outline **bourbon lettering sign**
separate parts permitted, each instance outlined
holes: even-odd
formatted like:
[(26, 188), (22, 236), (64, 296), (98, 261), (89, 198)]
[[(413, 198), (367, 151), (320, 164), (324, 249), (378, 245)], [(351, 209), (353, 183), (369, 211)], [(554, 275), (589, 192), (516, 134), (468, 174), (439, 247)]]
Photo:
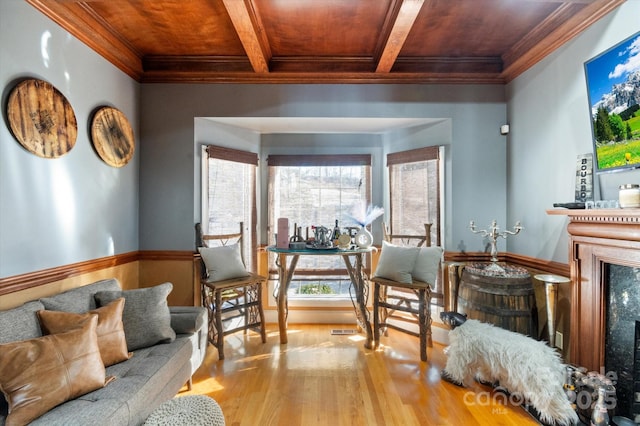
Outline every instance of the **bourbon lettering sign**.
[(594, 199), (593, 188), (593, 155), (590, 153), (577, 156), (577, 160), (575, 194), (575, 202), (581, 202), (590, 201)]

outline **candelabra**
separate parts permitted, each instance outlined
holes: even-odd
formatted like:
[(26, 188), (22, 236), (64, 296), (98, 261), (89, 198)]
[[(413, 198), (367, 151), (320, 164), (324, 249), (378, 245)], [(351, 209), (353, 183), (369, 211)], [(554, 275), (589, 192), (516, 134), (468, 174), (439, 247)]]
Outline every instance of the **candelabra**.
[(483, 237), (487, 236), (490, 238), (491, 248), (491, 261), (495, 263), (498, 261), (497, 240), (500, 236), (506, 240), (507, 236), (512, 235), (517, 235), (523, 228), (519, 220), (514, 224), (513, 231), (506, 230), (502, 232), (499, 232), (500, 229), (497, 225), (497, 221), (493, 220), (489, 229), (477, 230), (476, 229), (475, 223), (472, 219), (469, 226), (471, 232), (482, 235)]

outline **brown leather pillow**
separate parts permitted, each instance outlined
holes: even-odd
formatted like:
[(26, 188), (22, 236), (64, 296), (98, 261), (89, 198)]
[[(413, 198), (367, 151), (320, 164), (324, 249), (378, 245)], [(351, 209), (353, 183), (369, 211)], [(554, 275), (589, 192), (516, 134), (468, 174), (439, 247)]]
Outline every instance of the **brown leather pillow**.
[(90, 319), (80, 328), (66, 332), (23, 341), (0, 344), (0, 387), (9, 405), (9, 409), (5, 424), (7, 426), (27, 424), (61, 403), (105, 386), (105, 369), (98, 347), (96, 329), (98, 320), (97, 315), (92, 315)]
[(121, 362), (130, 358), (127, 348), (122, 319), (122, 313), (124, 308), (125, 298), (120, 298), (105, 306), (92, 310), (84, 314), (80, 314), (56, 311), (41, 310), (37, 312), (44, 334), (55, 334), (68, 331), (74, 328), (78, 328), (87, 318), (94, 314), (98, 314), (98, 322), (96, 331), (98, 339), (98, 344), (103, 363), (106, 367)]

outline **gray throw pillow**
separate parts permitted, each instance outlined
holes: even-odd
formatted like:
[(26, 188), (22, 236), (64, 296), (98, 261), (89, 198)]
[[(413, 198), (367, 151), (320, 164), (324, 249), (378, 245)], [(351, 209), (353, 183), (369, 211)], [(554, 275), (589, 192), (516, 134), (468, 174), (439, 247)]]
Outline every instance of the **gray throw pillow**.
[[(21, 306), (0, 312), (0, 330), (3, 330), (0, 334), (0, 343), (7, 343), (15, 341), (26, 340), (43, 336), (41, 330), (36, 312), (43, 309), (43, 305), (38, 301), (32, 301), (26, 303)], [(2, 400), (1, 394), (0, 392), (0, 400)]]
[(384, 278), (402, 283), (411, 284), (413, 281), (412, 274), (420, 249), (417, 247), (409, 247), (397, 246), (383, 240), (383, 247), (378, 262), (374, 277)]
[(236, 243), (231, 245), (214, 247), (199, 247), (198, 249), (205, 264), (207, 271), (207, 282), (214, 282), (249, 276), (241, 257), (240, 245)]
[(443, 247), (434, 246), (432, 247), (421, 247), (412, 272), (413, 279), (424, 282), (429, 283), (433, 291), (436, 285), (443, 254)]
[(171, 318), (167, 301), (167, 297), (172, 290), (172, 283), (165, 283), (153, 287), (140, 289), (120, 291), (101, 291), (94, 295), (99, 306), (104, 306), (121, 297), (126, 298), (122, 317), (127, 347), (129, 351), (151, 346), (160, 343), (172, 342), (176, 337), (175, 331), (171, 327)]
[(118, 280), (113, 278), (95, 282), (84, 286), (71, 289), (53, 296), (41, 298), (40, 300), (46, 309), (49, 310), (76, 313), (80, 314), (97, 308), (94, 298), (94, 294), (100, 291), (119, 291), (121, 288)]

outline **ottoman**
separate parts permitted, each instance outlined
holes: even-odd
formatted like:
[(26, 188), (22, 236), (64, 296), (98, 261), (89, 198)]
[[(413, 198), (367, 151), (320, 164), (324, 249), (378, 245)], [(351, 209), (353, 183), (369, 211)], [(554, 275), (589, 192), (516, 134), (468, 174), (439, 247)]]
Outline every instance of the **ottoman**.
[(221, 426), (225, 426), (225, 420), (221, 409), (217, 402), (208, 396), (200, 395), (189, 395), (191, 396), (176, 397), (163, 403), (155, 410), (151, 414), (144, 423), (145, 426), (168, 426), (173, 425), (200, 426), (211, 426), (209, 425)]

